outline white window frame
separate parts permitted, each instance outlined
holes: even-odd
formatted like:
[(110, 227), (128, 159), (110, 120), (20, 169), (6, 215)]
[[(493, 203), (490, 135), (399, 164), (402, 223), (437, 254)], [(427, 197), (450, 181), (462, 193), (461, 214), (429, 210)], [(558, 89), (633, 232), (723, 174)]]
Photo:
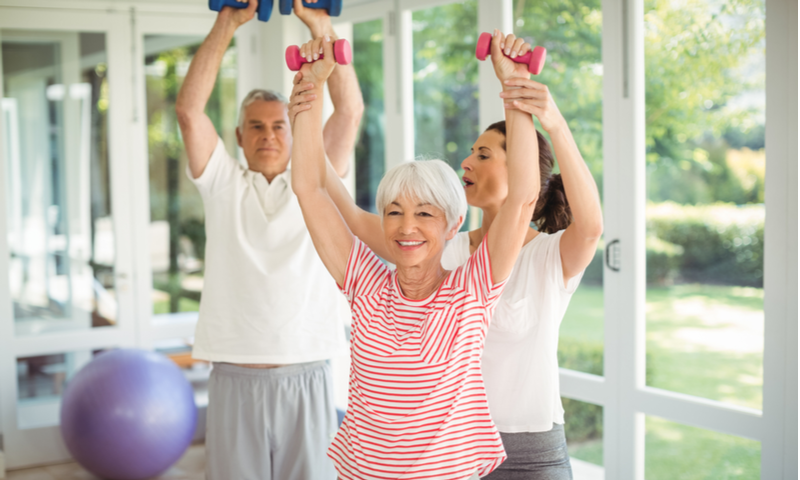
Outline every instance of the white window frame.
[[(131, 66), (123, 52), (128, 45), (130, 25), (127, 17), (109, 11), (85, 12), (28, 8), (9, 8), (0, 6), (0, 29), (65, 32), (97, 32), (106, 34), (106, 51), (109, 69), (109, 155), (112, 211), (115, 240), (115, 282), (119, 311), (118, 326), (15, 337), (13, 307), (7, 275), (9, 252), (5, 234), (0, 235), (0, 300), (0, 404), (0, 424), (2, 428), (7, 468), (17, 468), (31, 464), (62, 461), (70, 458), (57, 427), (18, 429), (17, 412), (18, 387), (17, 383), (16, 358), (70, 352), (80, 352), (111, 347), (130, 347), (135, 345), (135, 329), (136, 319), (133, 313), (132, 277), (134, 273), (131, 251), (132, 225), (124, 220), (130, 217), (130, 187), (126, 181), (129, 167), (128, 150), (128, 137), (124, 127), (130, 108), (129, 96), (125, 92), (131, 73)], [(0, 231), (5, 233), (7, 197), (3, 193), (0, 197)], [(5, 184), (5, 163), (4, 152), (0, 150), (0, 184)], [(0, 124), (0, 138), (4, 130)]]
[[(644, 75), (643, 0), (603, 0), (603, 129), (605, 238), (620, 240), (621, 271), (604, 270), (605, 319), (604, 377), (561, 369), (561, 395), (604, 407), (604, 468), (608, 479), (640, 480), (644, 478), (644, 421), (645, 415), (761, 441), (762, 479), (797, 479), (797, 333), (798, 124), (797, 119), (797, 3), (792, 0), (767, 0), (767, 148), (765, 250), (765, 327), (763, 412), (645, 386), (645, 302)], [(141, 52), (143, 33), (206, 34), (215, 16), (203, 5), (185, 0), (168, 3), (98, 0), (76, 0), (68, 3), (56, 0), (0, 0), (0, 28), (99, 31), (97, 24), (115, 14), (126, 19), (106, 26), (111, 92), (110, 142), (113, 168), (128, 175), (112, 174), (115, 218), (130, 217), (129, 228), (117, 221), (118, 285), (127, 283), (134, 293), (129, 303), (120, 302), (120, 328), (14, 340), (13, 321), (0, 321), (0, 421), (5, 440), (7, 465), (12, 468), (31, 463), (31, 455), (15, 443), (16, 374), (13, 359), (20, 356), (116, 346), (152, 347), (155, 340), (193, 335), (194, 322), (176, 326), (152, 326), (152, 277), (149, 265), (148, 204), (147, 145), (142, 62)], [(449, 0), (378, 0), (353, 2), (334, 23), (354, 23), (383, 18), (384, 34), (383, 48), (387, 168), (414, 157), (412, 10), (453, 3)], [(258, 85), (286, 92), (291, 90), (291, 73), (282, 68), (284, 46), (301, 43), (307, 34), (297, 18), (274, 15), (268, 25), (255, 21), (237, 31), (240, 97)], [(479, 30), (512, 29), (512, 0), (478, 0)], [(480, 123), (484, 127), (503, 113), (493, 101), (496, 84), (488, 62), (479, 69)], [(57, 433), (30, 437), (35, 450), (53, 458), (64, 451)], [(0, 317), (13, 318), (7, 274), (0, 276)], [(0, 271), (8, 270), (8, 248), (5, 235), (0, 235)], [(0, 231), (5, 231), (5, 196), (0, 194)], [(135, 95), (125, 95), (124, 86), (132, 83)]]

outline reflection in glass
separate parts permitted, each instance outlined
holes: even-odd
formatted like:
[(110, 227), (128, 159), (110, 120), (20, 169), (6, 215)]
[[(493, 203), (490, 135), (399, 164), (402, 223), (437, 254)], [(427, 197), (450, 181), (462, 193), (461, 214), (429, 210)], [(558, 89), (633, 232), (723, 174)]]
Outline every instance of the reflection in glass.
[(761, 447), (760, 442), (675, 423), (656, 417), (647, 416), (645, 422), (645, 479), (650, 480), (711, 480), (740, 479), (755, 480), (760, 478), (761, 462)]
[(18, 357), (16, 363), (18, 394), (17, 416), (18, 428), (22, 429), (37, 428), (59, 425), (60, 400), (64, 390), (71, 377), (96, 355), (103, 351), (99, 350), (94, 352), (88, 351), (61, 353), (31, 357)]
[(763, 247), (764, 229), (765, 9), (764, 0), (727, 2), (647, 0), (645, 4), (647, 187), (647, 385), (757, 409), (762, 407), (763, 363)]
[(356, 189), (355, 200), (358, 206), (368, 211), (375, 212), (375, 198), (378, 185), (385, 172), (385, 157), (384, 128), (385, 122), (383, 97), (383, 65), (382, 60), (383, 38), (383, 24), (382, 20), (353, 24), (353, 64), (357, 74), (364, 101), (365, 109), (361, 124), (361, 129), (355, 151), (356, 171)]
[[(186, 175), (187, 160), (175, 115), (175, 101), (194, 54), (202, 43), (203, 37), (155, 35), (145, 37), (145, 65), (149, 156), (151, 225), (150, 230), (151, 263), (153, 271), (153, 285), (152, 298), (154, 314), (198, 311), (203, 283), (204, 257), (206, 239), (202, 199)], [(235, 132), (237, 117), (236, 86), (236, 51), (233, 43), (224, 55), (219, 75), (205, 110), (232, 156), (236, 157), (237, 147)]]
[[(459, 164), (470, 154), (471, 147), (479, 135), (478, 84), (478, 66), (475, 60), (475, 46), (477, 39), (477, 0), (466, 0), (438, 7), (415, 11), (412, 16), (413, 40), (415, 145), (415, 153), (424, 157), (441, 159), (449, 163), (460, 176), (464, 174)], [(471, 208), (461, 230), (476, 228), (481, 224), (478, 215)]]
[[(539, 45), (547, 48), (547, 62), (541, 74), (532, 78), (547, 86), (574, 136), (575, 140), (597, 183), (601, 198), (603, 193), (602, 114), (603, 66), (601, 56), (602, 10), (600, 0), (536, 0), (514, 0), (515, 24), (514, 33), (534, 45)], [(603, 257), (602, 241), (596, 253), (571, 301), (560, 328), (559, 363), (561, 367), (603, 376), (604, 334)]]
[(15, 330), (18, 335), (28, 335), (60, 330), (83, 329), (112, 325), (118, 320), (114, 286), (115, 245), (109, 181), (108, 134), (108, 91), (105, 35), (100, 33), (48, 32), (2, 30), (2, 41), (4, 153), (6, 161), (7, 231), (10, 257), (8, 274), (14, 310)]

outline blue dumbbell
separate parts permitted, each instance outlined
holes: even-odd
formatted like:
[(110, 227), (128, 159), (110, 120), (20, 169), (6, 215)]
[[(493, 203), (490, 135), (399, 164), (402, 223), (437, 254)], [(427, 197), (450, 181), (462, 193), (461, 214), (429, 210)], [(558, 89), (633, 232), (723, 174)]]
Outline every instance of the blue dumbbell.
[[(313, 4), (303, 1), (303, 5), (308, 8), (323, 9), (327, 9), (329, 16), (336, 17), (340, 15), (342, 7), (342, 0), (320, 0)], [(279, 9), (280, 7), (280, 14), (287, 15), (291, 14), (293, 6), (293, 0), (280, 0)]]
[[(221, 11), (224, 6), (229, 6), (235, 8), (246, 8), (249, 3), (232, 0), (209, 0), (209, 8), (214, 11)], [(273, 7), (273, 0), (260, 0), (257, 10), (257, 16), (259, 20), (265, 22), (270, 19)]]

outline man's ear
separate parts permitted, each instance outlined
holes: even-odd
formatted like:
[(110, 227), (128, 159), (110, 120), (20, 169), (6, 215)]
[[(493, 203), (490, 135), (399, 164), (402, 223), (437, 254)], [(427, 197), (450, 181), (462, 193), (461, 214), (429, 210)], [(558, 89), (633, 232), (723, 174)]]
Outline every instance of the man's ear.
[(237, 142), (238, 146), (243, 148), (242, 145), (242, 134), (239, 127), (236, 127), (235, 133), (236, 131)]

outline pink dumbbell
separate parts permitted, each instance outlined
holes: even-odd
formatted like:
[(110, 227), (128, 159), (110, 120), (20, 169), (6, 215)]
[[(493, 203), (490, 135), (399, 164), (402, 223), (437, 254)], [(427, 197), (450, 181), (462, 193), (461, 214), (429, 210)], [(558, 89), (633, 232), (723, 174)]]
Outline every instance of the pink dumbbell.
[[(346, 65), (351, 63), (352, 59), (352, 51), (349, 42), (345, 39), (339, 39), (334, 42), (333, 46), (334, 58), (337, 63), (341, 65)], [(303, 64), (312, 62), (299, 55), (299, 46), (288, 46), (285, 53), (285, 57), (288, 68), (292, 71), (299, 71)], [(319, 59), (324, 58), (324, 55), (320, 55)]]
[[(546, 48), (537, 45), (533, 50), (523, 55), (513, 58), (506, 56), (516, 63), (523, 63), (528, 65), (528, 71), (537, 76), (541, 71), (544, 65), (546, 57)], [(476, 58), (483, 61), (491, 54), (491, 49), (492, 35), (489, 33), (482, 33), (479, 38), (476, 48)]]

